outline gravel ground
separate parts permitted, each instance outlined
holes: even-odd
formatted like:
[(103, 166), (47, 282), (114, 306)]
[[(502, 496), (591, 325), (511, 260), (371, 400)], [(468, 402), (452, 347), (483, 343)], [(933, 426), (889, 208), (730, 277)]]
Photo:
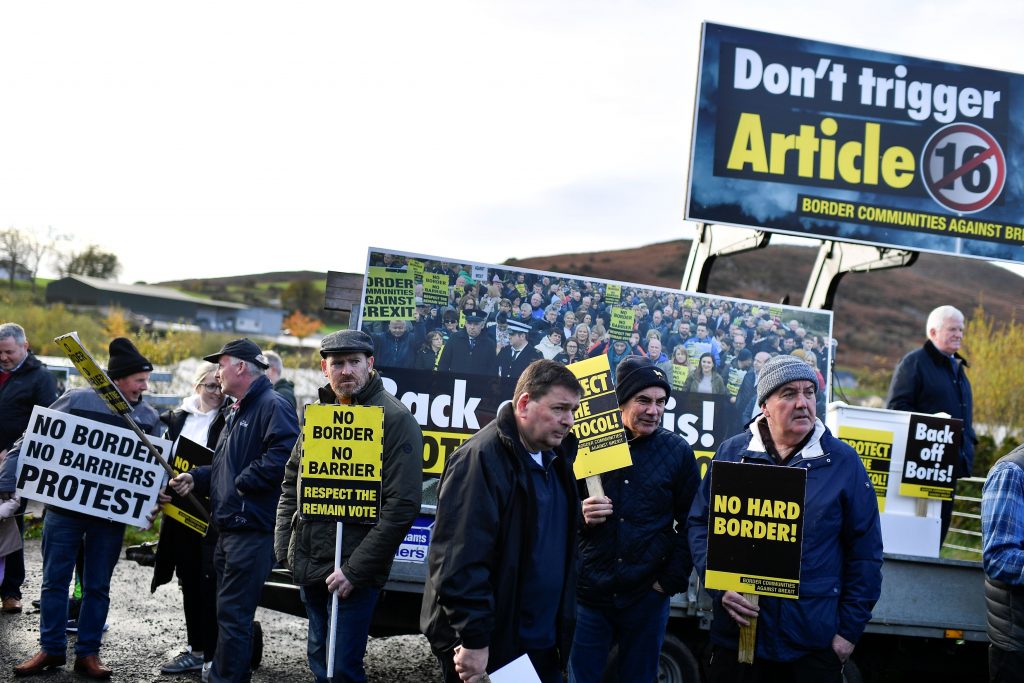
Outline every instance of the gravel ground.
[[(114, 670), (114, 681), (199, 681), (199, 672), (174, 676), (159, 674), (160, 664), (181, 650), (185, 640), (185, 628), (179, 593), (174, 583), (160, 587), (154, 595), (149, 592), (152, 569), (121, 558), (114, 571), (111, 588), (110, 628), (104, 638), (101, 659)], [(254, 682), (312, 681), (305, 661), (306, 619), (259, 608), (256, 617), (264, 629), (264, 654), (261, 667), (253, 674)], [(371, 683), (432, 683), (441, 677), (423, 636), (398, 636), (388, 638), (370, 639), (366, 659), (367, 674)], [(38, 649), (39, 614), (29, 603), (39, 595), (41, 571), (40, 540), (28, 540), (26, 544), (27, 580), (23, 588), (25, 611), (17, 615), (0, 614), (0, 680), (9, 680), (12, 666), (35, 654)], [(73, 648), (69, 643), (69, 661), (65, 669), (27, 680), (56, 681), (85, 680), (72, 672)]]

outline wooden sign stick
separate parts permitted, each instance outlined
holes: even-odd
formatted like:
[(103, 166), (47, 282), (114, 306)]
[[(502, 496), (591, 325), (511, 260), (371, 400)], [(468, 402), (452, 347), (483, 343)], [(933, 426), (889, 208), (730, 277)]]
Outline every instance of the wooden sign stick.
[(605, 495), (603, 489), (602, 481), (600, 475), (593, 475), (585, 478), (586, 483), (589, 496), (592, 497), (604, 497)]
[[(740, 626), (738, 657), (738, 663), (752, 664), (754, 660), (754, 656), (756, 647), (756, 638), (757, 616), (747, 618), (750, 623), (746, 626)], [(758, 604), (759, 596), (756, 594), (742, 594), (755, 608)]]

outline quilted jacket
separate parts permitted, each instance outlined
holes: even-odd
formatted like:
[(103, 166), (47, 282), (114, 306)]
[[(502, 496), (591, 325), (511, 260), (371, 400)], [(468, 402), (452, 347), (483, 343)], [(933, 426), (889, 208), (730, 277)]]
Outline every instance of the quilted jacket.
[[(649, 436), (634, 438), (628, 431), (632, 466), (601, 475), (605, 495), (611, 499), (614, 513), (602, 524), (591, 526), (580, 525), (578, 540), (578, 601), (589, 606), (626, 606), (643, 597), (657, 581), (668, 595), (686, 590), (692, 566), (685, 530), (686, 519), (700, 479), (693, 451), (682, 437), (662, 427)], [(580, 496), (588, 496), (583, 488)]]

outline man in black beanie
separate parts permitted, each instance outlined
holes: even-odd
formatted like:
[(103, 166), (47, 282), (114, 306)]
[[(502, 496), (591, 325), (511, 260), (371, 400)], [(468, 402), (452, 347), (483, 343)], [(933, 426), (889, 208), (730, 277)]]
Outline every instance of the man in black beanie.
[[(84, 557), (82, 576), (83, 596), (78, 618), (75, 671), (90, 679), (107, 679), (113, 672), (101, 662), (98, 654), (109, 605), (109, 586), (114, 567), (120, 555), (125, 525), (47, 504), (43, 531), (43, 569), (40, 609), (40, 652), (13, 668), (16, 676), (34, 675), (66, 664), (68, 604), (68, 592), (80, 546)], [(153, 366), (127, 338), (116, 338), (109, 345), (108, 375), (132, 407), (131, 417), (144, 432), (153, 436), (159, 435), (161, 427), (157, 410), (142, 400)], [(122, 428), (124, 423), (90, 386), (67, 391), (51, 405), (51, 409)], [(20, 438), (12, 448), (0, 477), (0, 492), (11, 489), (22, 442)]]
[(658, 661), (669, 613), (670, 595), (686, 590), (692, 566), (684, 524), (700, 479), (694, 454), (687, 442), (678, 434), (661, 426), (670, 387), (666, 374), (646, 357), (633, 355), (622, 359), (616, 370), (616, 394), (629, 443), (632, 466), (601, 474), (605, 496), (591, 496), (581, 502), (585, 525), (579, 530), (579, 547), (576, 630), (570, 660), (570, 682), (595, 683), (602, 680), (607, 654), (614, 643), (618, 645), (618, 680), (650, 683), (657, 678)]

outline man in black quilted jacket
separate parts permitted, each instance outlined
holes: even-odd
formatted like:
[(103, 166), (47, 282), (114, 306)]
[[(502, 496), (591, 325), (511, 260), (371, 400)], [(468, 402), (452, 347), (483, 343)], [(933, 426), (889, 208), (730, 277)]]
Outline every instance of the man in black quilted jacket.
[(644, 356), (627, 356), (616, 368), (616, 393), (630, 446), (632, 465), (601, 475), (605, 496), (591, 496), (582, 501), (584, 524), (578, 535), (577, 623), (569, 665), (570, 683), (596, 683), (602, 679), (607, 655), (613, 644), (618, 644), (618, 680), (650, 683), (656, 679), (660, 651), (669, 614), (669, 597), (686, 589), (693, 565), (685, 533), (685, 521), (700, 479), (692, 449), (681, 436), (660, 426), (671, 387), (664, 372)]

